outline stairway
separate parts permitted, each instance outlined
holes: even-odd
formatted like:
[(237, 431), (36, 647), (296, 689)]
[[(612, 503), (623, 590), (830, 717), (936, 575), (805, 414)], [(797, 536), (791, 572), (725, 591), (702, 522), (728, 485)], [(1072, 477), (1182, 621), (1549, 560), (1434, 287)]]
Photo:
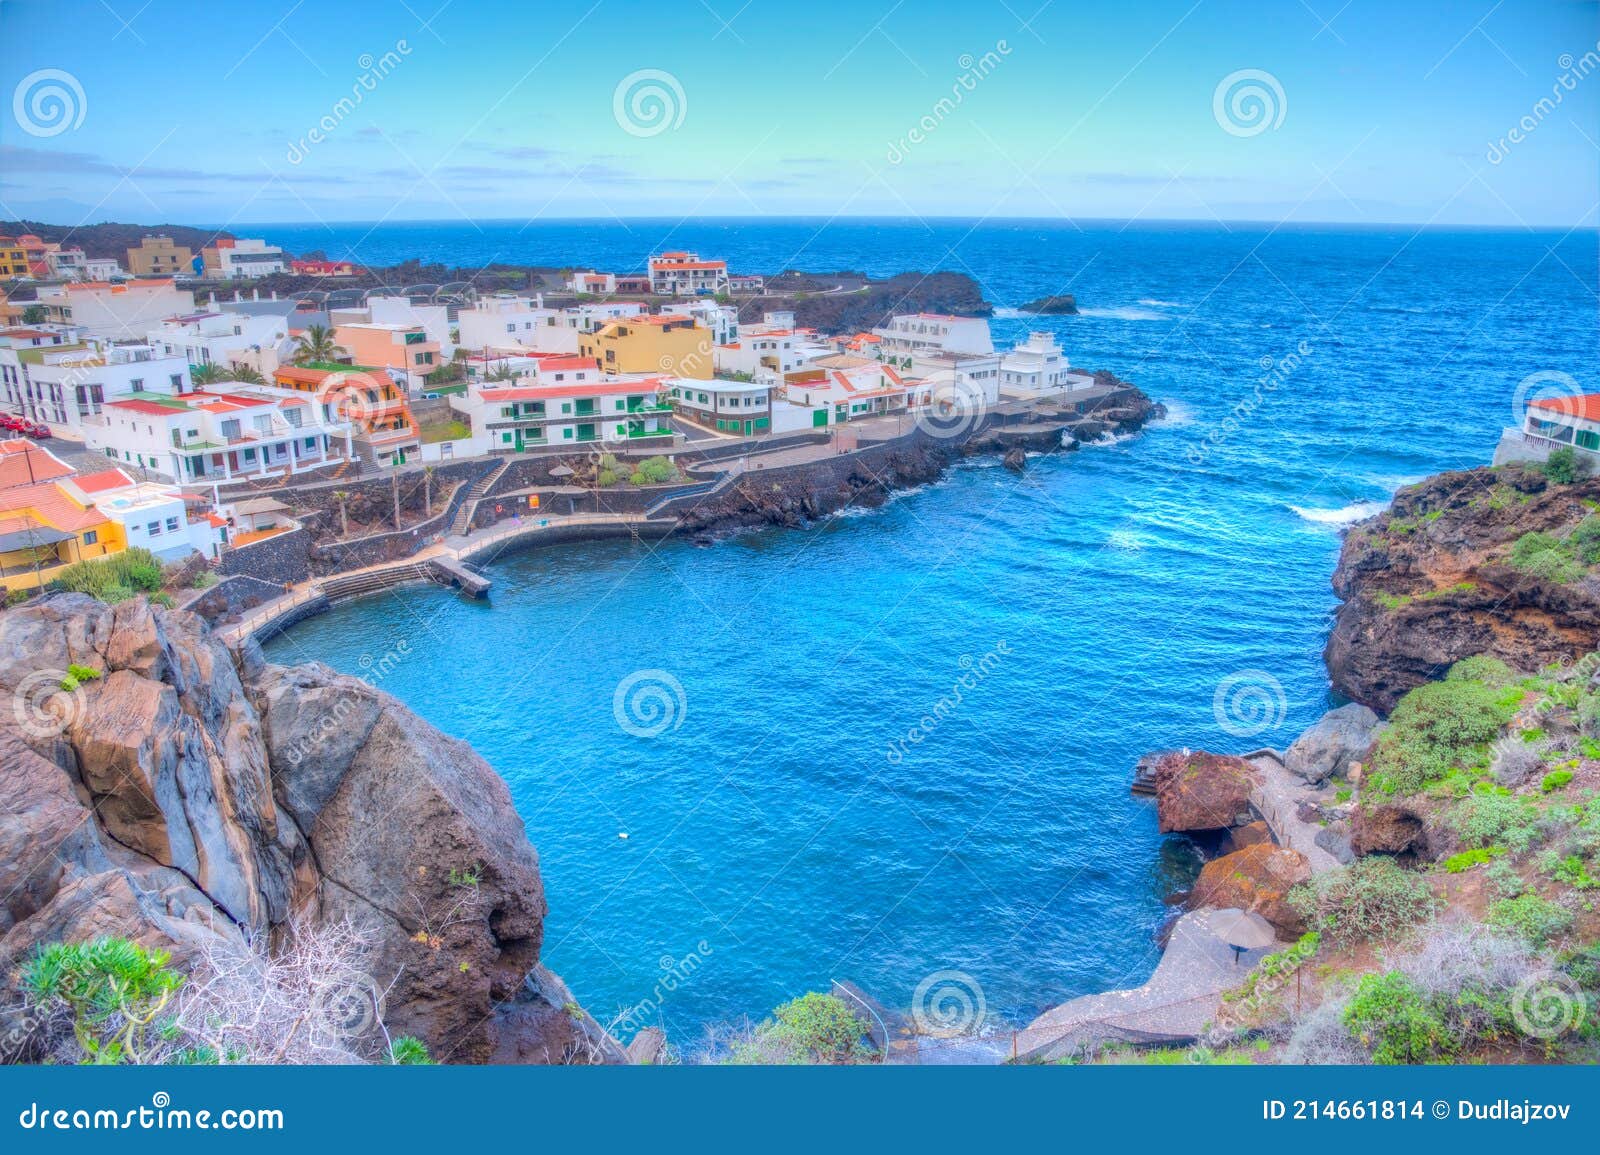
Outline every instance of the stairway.
[(456, 536), (465, 535), (470, 529), (478, 505), (511, 465), (511, 458), (502, 461), (488, 474), (470, 487), (450, 526), (450, 534)]
[(340, 602), (409, 582), (421, 580), (432, 581), (437, 580), (432, 566), (427, 561), (325, 579), (320, 582), (321, 592), (331, 604)]

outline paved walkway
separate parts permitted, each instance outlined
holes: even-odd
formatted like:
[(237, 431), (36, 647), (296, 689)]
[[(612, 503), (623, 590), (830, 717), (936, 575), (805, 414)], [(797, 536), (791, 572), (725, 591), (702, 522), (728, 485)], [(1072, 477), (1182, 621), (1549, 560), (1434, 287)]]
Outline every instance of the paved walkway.
[(1285, 768), (1281, 760), (1271, 753), (1260, 753), (1247, 759), (1260, 773), (1260, 785), (1252, 792), (1250, 801), (1269, 826), (1276, 844), (1299, 851), (1309, 860), (1313, 873), (1321, 873), (1335, 868), (1340, 864), (1335, 856), (1316, 844), (1315, 839), (1323, 828), (1318, 823), (1305, 821), (1298, 816), (1301, 801), (1316, 801), (1319, 793)]
[(1240, 985), (1251, 968), (1275, 947), (1244, 952), (1238, 961), (1210, 924), (1217, 911), (1209, 908), (1185, 914), (1174, 927), (1166, 950), (1152, 977), (1139, 987), (1080, 997), (1050, 1009), (1017, 1034), (1016, 1052), (1023, 1059), (1048, 1060), (1072, 1057), (1088, 1044), (1108, 1041), (1185, 1044), (1196, 1040), (1215, 1019), (1222, 992)]

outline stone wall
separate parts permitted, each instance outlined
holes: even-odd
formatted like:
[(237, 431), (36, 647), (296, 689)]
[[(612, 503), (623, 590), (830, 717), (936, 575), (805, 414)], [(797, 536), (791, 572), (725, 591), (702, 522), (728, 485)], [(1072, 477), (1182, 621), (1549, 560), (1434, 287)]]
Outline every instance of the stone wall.
[(305, 581), (312, 575), (310, 556), (313, 544), (311, 531), (302, 527), (242, 546), (230, 549), (223, 553), (217, 564), (217, 571), (224, 576), (238, 575), (252, 577), (281, 588), (288, 584)]

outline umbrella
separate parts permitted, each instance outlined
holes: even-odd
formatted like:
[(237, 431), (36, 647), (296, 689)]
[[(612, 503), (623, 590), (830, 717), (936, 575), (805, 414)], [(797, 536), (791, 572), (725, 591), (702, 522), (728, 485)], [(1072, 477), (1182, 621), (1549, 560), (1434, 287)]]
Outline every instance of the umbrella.
[(1216, 912), (1211, 921), (1214, 933), (1235, 952), (1236, 965), (1243, 951), (1272, 945), (1276, 940), (1276, 932), (1270, 923), (1258, 914), (1237, 909), (1227, 909)]
[(574, 475), (574, 471), (571, 467), (564, 465), (558, 465), (551, 468), (549, 472), (551, 476), (562, 477)]

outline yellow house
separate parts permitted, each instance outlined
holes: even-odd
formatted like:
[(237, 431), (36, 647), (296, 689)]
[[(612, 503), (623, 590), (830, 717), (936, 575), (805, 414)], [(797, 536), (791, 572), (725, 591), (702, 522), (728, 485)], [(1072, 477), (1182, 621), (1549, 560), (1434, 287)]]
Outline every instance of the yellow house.
[(53, 579), (61, 568), (79, 561), (120, 552), (127, 547), (122, 526), (98, 511), (94, 506), (80, 501), (55, 481), (0, 489), (0, 582), (7, 591), (38, 588)]
[(0, 277), (21, 277), (29, 275), (29, 263), (26, 249), (15, 236), (0, 236)]
[(192, 252), (188, 247), (176, 245), (169, 236), (145, 236), (138, 247), (132, 247), (127, 250), (129, 271), (135, 277), (166, 277), (187, 274), (192, 271)]
[(689, 317), (681, 315), (632, 316), (610, 322), (593, 332), (579, 335), (579, 356), (595, 359), (606, 374), (669, 374), (678, 377), (709, 380), (713, 375), (712, 333)]

